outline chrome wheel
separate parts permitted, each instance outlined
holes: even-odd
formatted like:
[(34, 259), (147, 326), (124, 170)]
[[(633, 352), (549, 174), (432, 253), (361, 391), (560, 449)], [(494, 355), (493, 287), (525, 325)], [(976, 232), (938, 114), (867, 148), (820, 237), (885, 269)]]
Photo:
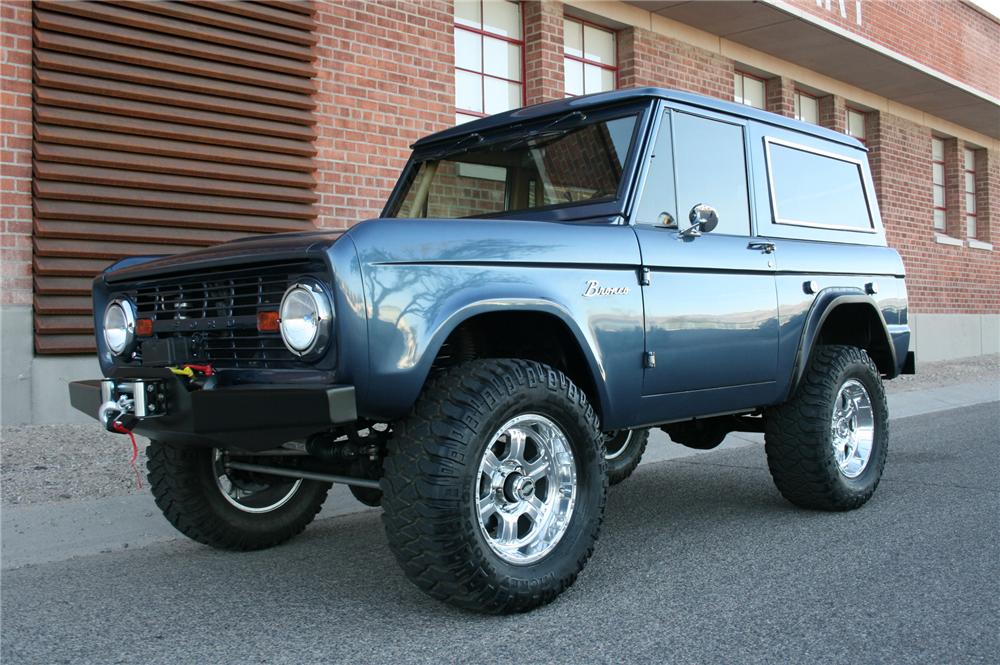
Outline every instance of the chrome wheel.
[(273, 483), (263, 482), (252, 472), (226, 470), (226, 455), (223, 450), (213, 449), (213, 476), (220, 492), (225, 500), (240, 511), (255, 514), (267, 513), (278, 509), (291, 500), (299, 490), (303, 481), (299, 479)]
[(861, 382), (851, 379), (844, 383), (837, 394), (832, 415), (832, 443), (834, 455), (841, 474), (850, 479), (858, 477), (866, 468), (870, 459), (874, 440), (874, 416), (870, 396)]
[(577, 472), (575, 459), (565, 433), (550, 419), (538, 414), (526, 414), (510, 419), (492, 435), (483, 454), (477, 477), (478, 522), (485, 540), (494, 553), (508, 563), (525, 565), (540, 560), (558, 544), (568, 528), (576, 499)]
[(623, 455), (628, 448), (633, 438), (634, 430), (620, 430), (604, 434), (605, 448), (605, 459), (610, 461), (618, 458)]

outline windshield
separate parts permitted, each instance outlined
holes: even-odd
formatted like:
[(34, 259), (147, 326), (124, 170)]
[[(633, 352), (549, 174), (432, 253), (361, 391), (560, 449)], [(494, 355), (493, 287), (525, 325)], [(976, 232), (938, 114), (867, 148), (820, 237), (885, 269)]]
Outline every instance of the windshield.
[(493, 215), (508, 212), (613, 200), (617, 197), (624, 166), (633, 138), (638, 116), (634, 114), (613, 119), (587, 123), (568, 128), (558, 128), (559, 120), (527, 138), (517, 137), (484, 145), (476, 145), (477, 134), (457, 140), (453, 154), (419, 162), (411, 173), (398, 203), (389, 216), (400, 217), (462, 218)]

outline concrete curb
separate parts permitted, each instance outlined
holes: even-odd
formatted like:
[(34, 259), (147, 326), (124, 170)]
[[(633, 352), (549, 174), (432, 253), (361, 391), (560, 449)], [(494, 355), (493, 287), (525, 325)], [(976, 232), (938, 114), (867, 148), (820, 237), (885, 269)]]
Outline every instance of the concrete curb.
[[(92, 500), (79, 500), (3, 508), (0, 517), (0, 565), (5, 570), (138, 547), (184, 538), (164, 520), (149, 493)], [(1000, 401), (1000, 378), (929, 389), (890, 394), (888, 399), (892, 420), (968, 406)], [(672, 444), (662, 431), (654, 429), (642, 464), (647, 465), (763, 443), (763, 434), (732, 433), (721, 446), (711, 451), (697, 451)], [(373, 509), (356, 502), (346, 486), (334, 486), (318, 519), (326, 519)]]

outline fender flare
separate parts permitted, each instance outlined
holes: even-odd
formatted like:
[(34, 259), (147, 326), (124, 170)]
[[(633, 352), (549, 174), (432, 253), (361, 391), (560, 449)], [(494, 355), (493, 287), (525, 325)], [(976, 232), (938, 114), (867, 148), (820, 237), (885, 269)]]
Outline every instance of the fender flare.
[(830, 287), (822, 290), (818, 293), (806, 315), (797, 350), (787, 397), (790, 398), (795, 392), (805, 373), (807, 362), (815, 346), (818, 336), (830, 314), (840, 305), (855, 304), (867, 305), (871, 309), (877, 320), (890, 356), (892, 371), (888, 373), (890, 379), (898, 373), (896, 353), (888, 327), (880, 309), (872, 298), (859, 289), (843, 287)]

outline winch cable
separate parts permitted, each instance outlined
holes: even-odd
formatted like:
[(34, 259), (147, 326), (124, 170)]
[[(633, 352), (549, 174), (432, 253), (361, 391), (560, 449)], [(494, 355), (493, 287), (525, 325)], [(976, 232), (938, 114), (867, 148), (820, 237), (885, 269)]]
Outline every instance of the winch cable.
[(130, 461), (130, 465), (135, 477), (138, 490), (143, 489), (143, 485), (139, 471), (136, 464), (138, 457), (138, 446), (133, 432), (117, 421), (112, 422), (112, 429), (116, 432), (129, 435), (132, 447), (132, 456)]

